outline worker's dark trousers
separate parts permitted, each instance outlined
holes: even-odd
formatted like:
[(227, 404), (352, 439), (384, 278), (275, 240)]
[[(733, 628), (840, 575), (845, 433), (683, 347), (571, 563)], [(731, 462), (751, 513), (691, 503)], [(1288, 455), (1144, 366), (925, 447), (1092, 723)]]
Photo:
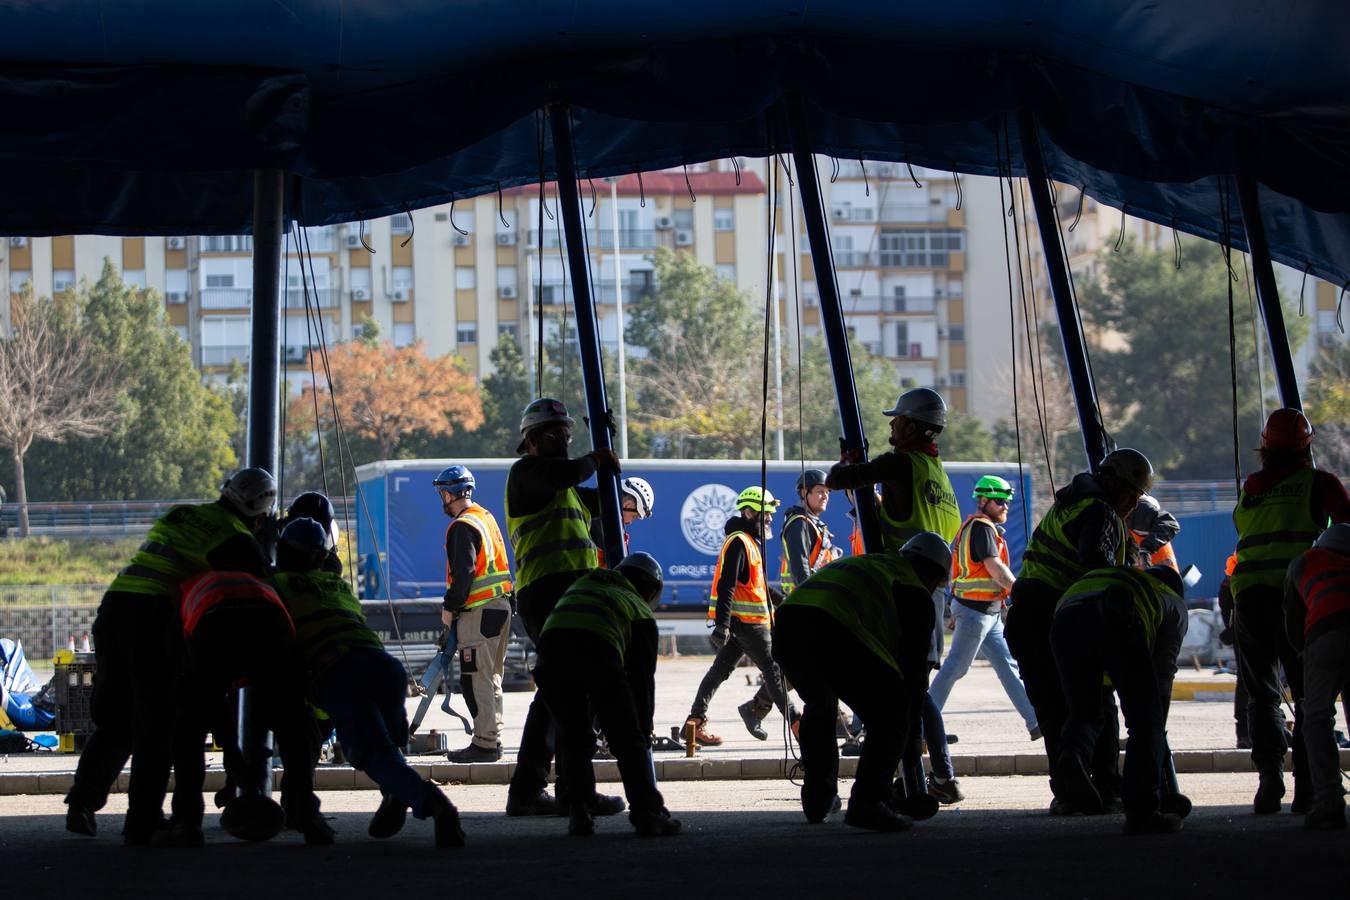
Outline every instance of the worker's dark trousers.
[[(510, 782), (509, 795), (523, 802), (531, 801), (546, 788), (550, 767), (553, 761), (555, 744), (555, 730), (553, 716), (543, 698), (537, 692), (528, 709), (516, 766)], [(538, 647), (544, 622), (562, 595), (586, 571), (577, 570), (549, 575), (534, 581), (516, 592), (517, 612), (531, 641)], [(566, 785), (566, 761), (559, 758), (556, 790), (559, 802), (563, 802)]]
[(1164, 720), (1156, 671), (1147, 635), (1128, 595), (1108, 591), (1097, 599), (1079, 601), (1061, 608), (1053, 617), (1051, 640), (1068, 707), (1068, 715), (1061, 732), (1060, 757), (1075, 756), (1088, 768), (1103, 727), (1102, 675), (1107, 673), (1120, 700), (1129, 734), (1126, 753), (1122, 798), (1128, 818), (1145, 816), (1158, 809), (1164, 745)]
[(1280, 677), (1281, 665), (1293, 698), (1294, 714), (1293, 737), (1293, 769), (1296, 786), (1307, 777), (1308, 769), (1300, 722), (1303, 693), (1302, 663), (1298, 654), (1292, 647), (1285, 632), (1281, 590), (1272, 587), (1256, 586), (1235, 595), (1236, 634), (1241, 671), (1248, 693), (1248, 728), (1252, 746), (1251, 756), (1259, 772), (1272, 772), (1282, 769), (1284, 756), (1288, 748), (1281, 707), (1283, 693)]
[(109, 591), (104, 595), (93, 628), (97, 666), (90, 709), (95, 729), (80, 758), (66, 802), (94, 810), (103, 808), (109, 791), (129, 758), (132, 762), (128, 812), (123, 832), (142, 835), (160, 821), (171, 756), (169, 740), (174, 712), (169, 692), (163, 690), (166, 643), (177, 626), (177, 615), (169, 597)]
[(657, 788), (650, 753), (649, 730), (641, 725), (632, 687), (616, 648), (596, 634), (575, 629), (555, 629), (541, 638), (535, 676), (540, 692), (558, 726), (558, 756), (568, 774), (568, 802), (581, 802), (595, 795), (596, 785), (592, 759), (597, 744), (593, 721), (597, 721), (616, 760), (631, 811), (658, 813), (664, 809), (663, 799)]
[(804, 782), (802, 790), (803, 810), (810, 820), (824, 815), (837, 791), (839, 760), (835, 730), (840, 699), (855, 711), (866, 728), (850, 802), (865, 803), (890, 799), (891, 783), (905, 746), (910, 739), (914, 714), (926, 688), (927, 648), (932, 626), (932, 610), (925, 605), (911, 609), (913, 621), (901, 620), (901, 633), (910, 637), (907, 645), (897, 650), (905, 676), (886, 663), (834, 617), (822, 609), (787, 604), (779, 610), (773, 636), (773, 655), (804, 702), (800, 728)]
[(732, 618), (729, 630), (729, 641), (717, 652), (712, 665), (701, 681), (690, 711), (691, 718), (704, 718), (713, 695), (734, 671), (742, 655), (748, 656), (759, 669), (769, 696), (786, 718), (791, 719), (796, 715), (785, 692), (782, 676), (774, 662), (771, 646), (771, 633), (768, 625), (748, 623)]
[(1017, 660), (1020, 674), (1042, 730), (1049, 771), (1053, 777), (1055, 764), (1061, 750), (1060, 737), (1068, 714), (1067, 705), (1050, 642), (1052, 618), (1061, 592), (1043, 583), (1019, 578), (1012, 590), (1005, 630), (1005, 635), (1011, 653)]
[[(172, 802), (174, 821), (200, 825), (204, 811), (202, 793), (205, 769), (203, 748), (206, 732), (212, 731), (225, 752), (226, 775), (242, 796), (261, 795), (271, 769), (272, 749), (262, 740), (269, 729), (273, 733), (286, 770), (283, 796), (289, 820), (302, 823), (316, 815), (320, 804), (314, 793), (315, 726), (305, 696), (306, 681), (300, 654), (282, 614), (272, 605), (217, 606), (204, 615), (183, 650), (183, 661), (175, 691), (179, 713), (174, 732), (175, 786)], [(230, 689), (239, 683), (248, 683), (251, 724), (244, 752), (240, 752)]]

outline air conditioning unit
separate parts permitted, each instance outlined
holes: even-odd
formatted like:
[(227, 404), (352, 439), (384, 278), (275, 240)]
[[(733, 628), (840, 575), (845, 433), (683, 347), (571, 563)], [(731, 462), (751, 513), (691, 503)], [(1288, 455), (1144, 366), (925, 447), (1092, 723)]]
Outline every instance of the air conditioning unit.
[(512, 246), (516, 245), (518, 239), (516, 233), (506, 232), (496, 234), (496, 243), (500, 246)]
[(831, 211), (832, 218), (837, 219), (847, 219), (849, 216), (849, 207), (834, 207)]
[(345, 236), (345, 243), (346, 247), (354, 249), (363, 246), (359, 234), (349, 234)]
[(471, 239), (470, 235), (464, 234), (455, 234), (452, 240), (454, 246), (459, 247), (469, 246), (471, 243)]
[(674, 242), (676, 246), (691, 246), (694, 242), (694, 235), (692, 230), (686, 229), (675, 230), (675, 238)]
[(507, 285), (503, 285), (498, 288), (499, 297), (503, 299), (513, 299), (517, 297), (517, 290), (515, 286)]
[(172, 250), (180, 250), (185, 248), (186, 244), (186, 239), (180, 236), (178, 237), (170, 237), (166, 239), (166, 248)]
[(307, 348), (300, 346), (288, 346), (284, 348), (284, 359), (288, 362), (304, 362), (307, 357)]
[(16, 236), (9, 239), (9, 245), (14, 248), (22, 248), (27, 246), (28, 240), (26, 237), (20, 237)]
[(365, 300), (367, 297), (367, 290), (357, 288), (351, 291), (351, 296), (353, 300)]
[(673, 219), (670, 217), (663, 216), (655, 219), (654, 226), (656, 230), (670, 230), (673, 226)]
[(392, 294), (392, 299), (396, 301), (402, 301), (406, 299), (406, 292), (402, 290), (395, 290)]

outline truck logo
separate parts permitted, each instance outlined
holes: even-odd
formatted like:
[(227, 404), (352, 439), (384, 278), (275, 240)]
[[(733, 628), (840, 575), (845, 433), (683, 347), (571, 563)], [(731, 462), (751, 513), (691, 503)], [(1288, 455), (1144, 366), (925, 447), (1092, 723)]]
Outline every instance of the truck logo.
[(688, 543), (700, 552), (715, 557), (720, 551), (725, 535), (724, 527), (727, 520), (735, 514), (736, 492), (723, 484), (712, 483), (699, 486), (687, 496), (682, 506), (680, 517), (682, 532)]

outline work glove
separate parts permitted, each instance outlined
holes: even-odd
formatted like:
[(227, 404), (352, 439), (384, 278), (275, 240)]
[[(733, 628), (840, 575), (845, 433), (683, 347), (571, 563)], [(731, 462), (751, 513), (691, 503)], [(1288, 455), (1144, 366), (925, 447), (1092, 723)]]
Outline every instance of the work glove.
[(713, 630), (710, 635), (710, 640), (712, 644), (717, 650), (721, 650), (727, 643), (729, 639), (729, 631), (724, 627), (718, 627)]

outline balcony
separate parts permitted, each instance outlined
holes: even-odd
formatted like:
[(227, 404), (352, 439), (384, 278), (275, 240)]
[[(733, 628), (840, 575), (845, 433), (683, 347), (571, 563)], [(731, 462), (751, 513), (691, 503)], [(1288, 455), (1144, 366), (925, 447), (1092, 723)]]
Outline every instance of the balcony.
[(932, 314), (936, 311), (937, 298), (930, 296), (909, 296), (901, 297), (881, 295), (851, 294), (841, 298), (843, 308), (846, 313), (891, 313)]
[[(309, 290), (311, 303), (318, 308), (336, 308), (339, 304), (339, 290), (332, 288), (318, 288)], [(286, 290), (286, 309), (301, 309), (305, 307), (304, 291), (299, 289)]]
[(209, 235), (199, 237), (199, 251), (203, 253), (222, 252), (236, 253), (253, 252), (252, 237), (247, 235)]
[(222, 287), (208, 287), (200, 289), (199, 296), (202, 309), (247, 308), (251, 306), (252, 288)]
[[(637, 229), (635, 230), (621, 230), (619, 234), (621, 250), (645, 250), (654, 249), (661, 244), (658, 235), (663, 233), (672, 234), (674, 232), (659, 232), (653, 229)], [(598, 235), (592, 230), (588, 236), (589, 247), (594, 250), (612, 250), (614, 246), (614, 233), (610, 230), (601, 229)], [(559, 247), (559, 236), (557, 230), (545, 228), (544, 233), (544, 249), (555, 249)], [(530, 248), (537, 247), (539, 230), (533, 229), (526, 232), (526, 240)]]
[(831, 220), (838, 223), (870, 223), (877, 220), (877, 210), (872, 207), (839, 206), (831, 209)]
[(247, 364), (250, 356), (250, 347), (246, 345), (202, 345), (201, 350), (201, 365), (206, 366), (225, 366), (236, 360)]
[(945, 208), (940, 204), (935, 205), (925, 200), (921, 202), (909, 203), (887, 203), (882, 205), (880, 219), (883, 223), (946, 223), (947, 217)]

